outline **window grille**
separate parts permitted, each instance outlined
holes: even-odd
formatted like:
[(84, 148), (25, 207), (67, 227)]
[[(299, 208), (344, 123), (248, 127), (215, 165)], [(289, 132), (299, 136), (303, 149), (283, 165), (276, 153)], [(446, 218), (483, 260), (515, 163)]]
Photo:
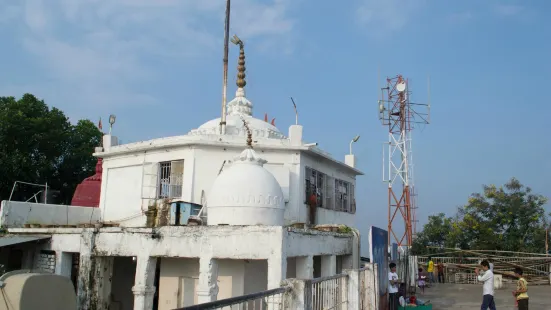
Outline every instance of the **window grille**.
[(184, 165), (183, 166), (183, 161), (173, 161), (171, 162), (163, 162), (159, 163), (159, 198), (181, 198), (182, 194)]

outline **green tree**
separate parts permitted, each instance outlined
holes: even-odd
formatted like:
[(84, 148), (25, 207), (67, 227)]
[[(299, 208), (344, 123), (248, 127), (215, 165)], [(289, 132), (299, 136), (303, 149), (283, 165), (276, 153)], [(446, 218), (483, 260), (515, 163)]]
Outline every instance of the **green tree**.
[[(17, 100), (13, 97), (0, 97), (0, 200), (8, 199), (13, 185), (16, 180), (40, 184), (48, 183), (49, 188), (62, 191), (60, 197), (63, 203), (69, 203), (77, 184), (84, 178), (94, 173), (95, 161), (92, 155), (95, 146), (99, 146), (102, 134), (90, 120), (81, 120), (76, 125), (72, 125), (62, 111), (56, 108), (49, 108), (44, 101), (30, 94), (25, 94), (21, 99)], [(19, 186), (13, 199), (22, 200), (28, 199), (42, 189), (34, 187)]]
[(443, 212), (436, 215), (429, 216), (428, 221), (423, 227), (422, 231), (417, 234), (412, 247), (412, 252), (418, 255), (429, 253), (428, 246), (433, 247), (447, 247), (451, 246), (450, 233), (452, 229), (453, 219), (446, 216)]
[(419, 254), (425, 254), (435, 250), (426, 250), (427, 246), (468, 249), (475, 250), (499, 250), (543, 253), (545, 246), (545, 230), (549, 223), (544, 207), (548, 199), (542, 195), (534, 194), (530, 188), (521, 184), (516, 178), (513, 178), (499, 188), (494, 185), (483, 185), (483, 193), (475, 193), (470, 196), (466, 205), (459, 208), (457, 214), (453, 217), (447, 217), (442, 213), (435, 216), (430, 216), (427, 223), (414, 241), (413, 250)]
[(532, 189), (521, 184), (515, 177), (508, 182), (499, 188), (494, 185), (484, 186), (482, 193), (472, 194), (465, 206), (459, 209), (457, 227), (462, 233), (463, 241), (470, 249), (485, 249), (532, 252), (543, 252), (545, 243), (545, 229), (548, 224), (548, 218), (544, 206), (547, 202), (547, 197), (532, 193)]

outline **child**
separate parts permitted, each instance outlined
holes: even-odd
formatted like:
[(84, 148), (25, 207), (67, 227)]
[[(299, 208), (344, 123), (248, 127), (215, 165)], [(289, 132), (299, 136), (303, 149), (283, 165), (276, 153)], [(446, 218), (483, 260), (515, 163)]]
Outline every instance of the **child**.
[(427, 277), (424, 271), (423, 272), (423, 268), (419, 268), (418, 271), (418, 285), (421, 289), (424, 294), (424, 289), (426, 285), (426, 279)]
[(513, 295), (515, 296), (516, 302), (519, 310), (528, 310), (528, 304), (529, 298), (527, 292), (528, 288), (527, 286), (527, 282), (523, 277), (523, 270), (520, 268), (516, 268), (514, 272), (515, 272), (515, 276), (518, 278), (517, 287), (515, 291), (513, 291)]

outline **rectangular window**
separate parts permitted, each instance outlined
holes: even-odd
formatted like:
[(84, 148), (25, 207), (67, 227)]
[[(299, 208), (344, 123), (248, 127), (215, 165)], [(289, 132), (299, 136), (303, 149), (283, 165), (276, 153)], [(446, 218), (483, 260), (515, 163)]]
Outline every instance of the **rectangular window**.
[(326, 181), (326, 175), (318, 171), (308, 167), (305, 167), (305, 185), (306, 201), (308, 202), (312, 194), (315, 194), (317, 198), (317, 207), (325, 208), (325, 202), (324, 200), (326, 189), (325, 185)]
[(316, 194), (317, 198), (317, 207), (344, 212), (355, 213), (356, 209), (354, 195), (354, 185), (348, 182), (334, 178), (309, 167), (305, 167), (305, 189), (306, 201), (308, 202), (312, 194)]
[(335, 210), (344, 212), (355, 213), (356, 210), (355, 201), (354, 185), (348, 182), (337, 179), (335, 179)]
[(158, 185), (159, 191), (158, 198), (181, 198), (182, 194), (183, 181), (184, 165), (184, 160), (178, 161), (163, 162), (159, 163), (159, 181)]

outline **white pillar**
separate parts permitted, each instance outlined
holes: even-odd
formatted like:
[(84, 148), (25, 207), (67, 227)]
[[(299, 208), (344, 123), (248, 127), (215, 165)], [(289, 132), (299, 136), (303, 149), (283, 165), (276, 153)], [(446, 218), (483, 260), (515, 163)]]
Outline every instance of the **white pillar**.
[[(360, 307), (361, 300), (360, 299), (362, 295), (360, 291), (361, 287), (361, 272), (358, 270), (345, 270), (345, 272), (348, 276), (347, 285), (347, 309), (351, 310), (370, 309), (365, 306), (361, 308)], [(367, 294), (367, 292), (364, 293)]]
[(68, 252), (56, 251), (56, 257), (55, 274), (56, 274), (64, 276), (71, 278), (72, 264), (72, 253)]
[(200, 304), (209, 302), (217, 300), (218, 290), (218, 262), (210, 256), (201, 256), (199, 264), (199, 278), (197, 290), (198, 303)]
[(156, 268), (157, 258), (144, 255), (136, 257), (136, 269), (134, 285), (132, 288), (134, 295), (134, 310), (149, 310), (153, 308), (153, 304), (154, 294), (156, 290), (154, 283)]
[(286, 275), (287, 263), (286, 257), (281, 257), (281, 255), (274, 254), (271, 258), (268, 259), (268, 285), (267, 289), (273, 289), (281, 287), (282, 281), (286, 279)]
[(328, 276), (332, 276), (336, 274), (336, 255), (323, 255), (325, 256), (321, 256), (321, 276), (324, 277)]
[[(280, 288), (286, 278), (287, 264), (287, 259), (285, 255), (281, 252), (275, 252), (268, 260), (268, 280), (267, 278), (268, 289)], [(277, 295), (269, 298), (267, 310), (273, 310), (280, 309), (283, 301), (281, 296)]]
[(305, 256), (303, 257), (296, 257), (296, 278), (299, 279), (309, 279), (313, 278), (313, 256)]
[(286, 279), (283, 284), (292, 288), (292, 292), (284, 296), (284, 300), (286, 309), (299, 309), (312, 310), (312, 292), (311, 288), (312, 286), (310, 280)]

